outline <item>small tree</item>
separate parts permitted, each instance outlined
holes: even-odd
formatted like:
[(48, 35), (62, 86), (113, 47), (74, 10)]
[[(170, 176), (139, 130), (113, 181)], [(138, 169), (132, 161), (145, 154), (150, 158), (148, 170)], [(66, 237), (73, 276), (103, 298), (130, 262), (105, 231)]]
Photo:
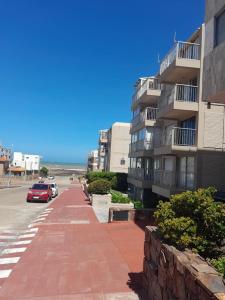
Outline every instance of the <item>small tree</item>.
[(40, 175), (44, 177), (47, 177), (48, 176), (48, 172), (49, 172), (48, 168), (47, 168), (43, 166), (40, 170)]
[(99, 180), (94, 181), (89, 184), (88, 189), (88, 193), (91, 194), (108, 194), (111, 188), (111, 183), (108, 181), (103, 179), (99, 179)]
[(158, 232), (166, 242), (175, 246), (181, 250), (188, 248), (198, 252), (205, 257), (212, 257), (223, 244), (225, 237), (225, 205), (214, 202), (213, 196), (215, 192), (215, 188), (208, 188), (206, 189), (199, 189), (193, 192), (189, 191), (176, 195), (172, 196), (169, 202), (160, 201), (155, 215), (158, 226)]

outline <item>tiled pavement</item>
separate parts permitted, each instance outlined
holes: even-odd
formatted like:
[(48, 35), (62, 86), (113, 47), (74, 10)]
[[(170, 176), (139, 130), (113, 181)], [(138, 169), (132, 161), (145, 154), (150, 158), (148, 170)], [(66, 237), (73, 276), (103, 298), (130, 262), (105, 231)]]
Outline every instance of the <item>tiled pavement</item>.
[[(64, 191), (54, 203), (31, 224), (30, 228), (14, 238), (11, 232), (0, 234), (0, 243), (7, 241), (7, 251), (0, 253), (0, 278), (0, 300), (67, 300), (86, 299), (117, 300), (122, 299), (127, 300), (141, 299), (141, 275), (143, 256), (143, 250), (144, 232), (132, 222), (125, 222), (109, 224), (103, 224), (99, 223), (86, 197), (78, 185)], [(21, 250), (9, 251), (16, 248)], [(11, 244), (16, 242), (19, 244)]]

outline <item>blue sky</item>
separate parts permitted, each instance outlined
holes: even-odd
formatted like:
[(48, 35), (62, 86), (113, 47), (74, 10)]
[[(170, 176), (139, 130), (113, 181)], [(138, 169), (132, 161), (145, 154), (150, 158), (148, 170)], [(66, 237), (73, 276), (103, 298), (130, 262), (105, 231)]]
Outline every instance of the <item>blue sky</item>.
[(1, 113), (0, 142), (6, 145), (13, 145), (13, 150), (41, 154), (45, 160), (69, 162), (85, 162), (88, 151), (97, 147), (98, 130), (108, 128), (114, 121), (129, 122), (131, 118), (130, 105), (134, 82), (141, 76), (154, 75), (158, 69), (158, 53), (162, 59), (172, 45), (175, 31), (178, 40), (186, 39), (203, 21), (204, 15), (204, 0), (194, 0), (184, 1), (178, 0), (144, 1), (124, 0), (94, 0), (90, 1), (78, 0), (9, 0), (0, 2), (0, 89)]

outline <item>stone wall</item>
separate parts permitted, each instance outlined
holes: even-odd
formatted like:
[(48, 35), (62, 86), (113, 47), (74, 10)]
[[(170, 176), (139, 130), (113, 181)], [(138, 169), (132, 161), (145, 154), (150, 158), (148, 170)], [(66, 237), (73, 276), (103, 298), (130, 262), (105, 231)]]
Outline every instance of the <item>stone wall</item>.
[(215, 269), (208, 265), (200, 256), (188, 251), (182, 252), (171, 246), (164, 244), (159, 240), (155, 231), (157, 227), (146, 227), (145, 235), (144, 254), (144, 287), (149, 300), (209, 300), (216, 299), (225, 300), (225, 287), (221, 276), (219, 276)]

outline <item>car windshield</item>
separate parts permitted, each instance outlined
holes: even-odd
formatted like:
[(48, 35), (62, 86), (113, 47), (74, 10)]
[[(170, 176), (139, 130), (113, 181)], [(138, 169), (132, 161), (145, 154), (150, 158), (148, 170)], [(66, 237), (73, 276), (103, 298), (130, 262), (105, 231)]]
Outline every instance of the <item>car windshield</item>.
[(47, 190), (48, 189), (48, 185), (44, 184), (34, 184), (32, 187), (32, 189), (41, 190)]

